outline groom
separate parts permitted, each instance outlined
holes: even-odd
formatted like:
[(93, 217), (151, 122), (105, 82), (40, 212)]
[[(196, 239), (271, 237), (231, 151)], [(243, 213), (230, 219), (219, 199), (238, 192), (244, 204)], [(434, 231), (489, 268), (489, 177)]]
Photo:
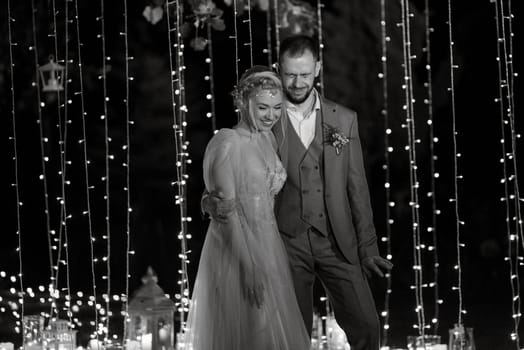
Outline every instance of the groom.
[[(318, 45), (308, 36), (293, 36), (284, 40), (280, 46), (279, 69), (287, 99), (286, 118), (283, 123), (276, 123), (273, 131), (277, 141), (279, 154), (288, 174), (286, 184), (276, 199), (275, 212), (280, 232), (288, 253), (297, 299), (306, 327), (311, 335), (313, 310), (313, 286), (317, 277), (321, 280), (332, 304), (337, 322), (345, 332), (352, 350), (379, 350), (379, 321), (371, 292), (366, 277), (374, 273), (381, 276), (392, 268), (392, 264), (379, 255), (359, 137), (356, 113), (320, 96), (314, 87), (314, 82), (320, 71)], [(229, 209), (227, 203), (211, 196), (204, 200), (204, 207), (217, 219)]]

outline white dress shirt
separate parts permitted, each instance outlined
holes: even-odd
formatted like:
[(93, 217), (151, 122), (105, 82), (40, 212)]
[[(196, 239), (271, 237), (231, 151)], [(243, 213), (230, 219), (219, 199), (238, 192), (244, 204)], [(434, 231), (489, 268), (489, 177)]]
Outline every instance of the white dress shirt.
[(314, 101), (311, 109), (305, 113), (298, 110), (296, 106), (289, 102), (287, 102), (287, 106), (286, 111), (293, 127), (306, 149), (307, 149), (313, 140), (315, 136), (315, 125), (317, 113), (320, 109), (320, 101), (317, 90), (313, 89), (313, 95)]

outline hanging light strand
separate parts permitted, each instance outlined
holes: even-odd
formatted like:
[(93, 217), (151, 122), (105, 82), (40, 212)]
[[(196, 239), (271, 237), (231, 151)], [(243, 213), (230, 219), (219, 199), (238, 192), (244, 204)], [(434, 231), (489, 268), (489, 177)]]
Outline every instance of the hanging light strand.
[(323, 53), (324, 46), (323, 39), (323, 31), (322, 14), (322, 10), (324, 6), (321, 0), (317, 0), (317, 16), (318, 34), (319, 56), (320, 67), (319, 82), (319, 86), (321, 95), (324, 95), (325, 91), (324, 86), (324, 76)]
[(463, 315), (465, 311), (463, 307), (462, 276), (461, 249), (464, 245), (461, 240), (461, 226), (465, 223), (461, 220), (459, 208), (459, 187), (458, 180), (463, 178), (459, 174), (459, 159), (462, 155), (458, 151), (458, 142), (457, 138), (458, 134), (456, 123), (455, 94), (454, 83), (454, 70), (459, 68), (454, 62), (452, 22), (452, 13), (451, 0), (448, 0), (448, 27), (449, 45), (450, 67), (450, 87), (449, 89), (451, 97), (452, 126), (453, 140), (454, 163), (453, 171), (454, 177), (453, 182), (454, 198), (449, 199), (454, 205), (456, 240), (457, 263), (454, 268), (457, 272), (457, 286), (452, 288), (457, 291), (458, 297), (458, 309), (457, 325), (462, 328), (463, 324)]
[(249, 46), (250, 58), (250, 67), (254, 66), (253, 65), (253, 43), (252, 28), (251, 7), (251, 0), (247, 0), (247, 9), (248, 19), (243, 22), (248, 24), (249, 42), (244, 44), (245, 46)]
[(423, 282), (422, 259), (421, 255), (422, 245), (420, 237), (420, 228), (419, 205), (418, 191), (419, 185), (417, 173), (416, 145), (420, 141), (416, 139), (415, 128), (415, 124), (414, 105), (415, 101), (413, 92), (412, 79), (413, 78), (411, 61), (415, 58), (411, 51), (410, 22), (411, 14), (409, 8), (409, 2), (406, 0), (402, 0), (402, 34), (403, 38), (404, 76), (403, 88), (405, 91), (405, 104), (403, 107), (406, 113), (406, 124), (402, 125), (407, 129), (408, 135), (408, 145), (405, 147), (409, 154), (410, 182), (410, 202), (412, 222), (413, 248), (413, 255), (414, 263), (413, 268), (415, 280), (415, 285), (411, 287), (415, 290), (416, 310), (418, 324), (412, 326), (417, 328), (420, 336), (424, 336), (426, 326), (425, 321), (423, 295)]
[(266, 29), (266, 48), (262, 51), (267, 54), (267, 60), (268, 67), (272, 67), (273, 65), (272, 48), (272, 34), (271, 13), (270, 0), (268, 0), (268, 7), (266, 11), (266, 23), (265, 21)]
[(20, 290), (18, 294), (20, 307), (20, 314), (16, 314), (19, 320), (15, 322), (20, 328), (16, 327), (15, 330), (18, 333), (22, 333), (22, 347), (25, 347), (25, 338), (22, 331), (23, 327), (21, 321), (23, 320), (25, 312), (24, 294), (23, 271), (22, 248), (21, 213), (21, 208), (23, 204), (20, 197), (18, 172), (19, 168), (18, 157), (18, 148), (16, 134), (16, 113), (14, 79), (15, 78), (14, 71), (15, 64), (13, 57), (13, 46), (17, 46), (17, 43), (13, 42), (12, 25), (15, 21), (11, 12), (11, 1), (7, 0), (8, 31), (9, 53), (10, 75), (11, 107), (12, 137), (11, 137), (13, 148), (14, 173), (15, 181), (13, 185), (15, 189), (17, 222), (16, 231), (18, 248), (17, 246), (19, 269), (18, 277)]
[[(513, 78), (514, 74), (512, 63), (512, 39), (513, 35), (510, 23), (512, 17), (510, 3), (508, 3), (510, 16), (504, 16), (504, 3), (496, 1), (495, 6), (495, 19), (497, 38), (497, 62), (499, 82), (498, 86), (499, 96), (495, 100), (499, 106), (501, 130), (501, 145), (502, 155), (500, 159), (503, 169), (503, 177), (501, 181), (504, 187), (504, 197), (500, 200), (505, 203), (506, 218), (505, 222), (508, 241), (508, 255), (505, 259), (509, 265), (510, 286), (512, 293), (512, 307), (513, 329), (510, 336), (518, 348), (520, 343), (519, 331), (521, 312), (520, 274), (519, 265), (523, 265), (521, 256), (519, 240), (523, 240), (522, 233), (522, 220), (520, 212), (520, 195), (519, 197), (516, 163), (511, 162), (516, 160), (515, 140), (520, 135), (515, 135), (514, 124)], [(508, 123), (510, 127), (510, 135), (508, 138), (506, 130)], [(512, 221), (515, 221), (514, 232), (512, 226)], [(509, 39), (505, 32), (509, 31)], [(507, 19), (508, 26), (504, 25)]]
[(429, 145), (430, 167), (430, 191), (427, 195), (431, 201), (431, 226), (426, 229), (431, 236), (431, 244), (429, 248), (432, 254), (433, 272), (433, 281), (429, 283), (429, 287), (433, 289), (433, 316), (431, 320), (433, 334), (438, 334), (439, 326), (439, 309), (441, 301), (439, 294), (439, 286), (438, 282), (439, 272), (438, 242), (437, 229), (437, 218), (439, 211), (437, 207), (436, 190), (436, 181), (439, 175), (436, 170), (436, 162), (437, 158), (435, 150), (435, 145), (439, 140), (435, 137), (433, 111), (432, 69), (431, 64), (431, 34), (434, 28), (431, 28), (429, 10), (430, 12), (429, 0), (425, 0), (424, 16), (425, 26), (425, 45), (424, 49), (426, 60), (426, 85), (427, 96), (424, 102), (426, 104), (428, 117), (427, 122), (429, 134)]
[(47, 137), (45, 137), (43, 124), (42, 111), (42, 106), (45, 105), (42, 101), (39, 83), (39, 66), (38, 45), (36, 29), (36, 13), (35, 0), (31, 0), (32, 22), (32, 32), (33, 46), (29, 48), (33, 52), (35, 64), (35, 82), (32, 83), (35, 88), (37, 103), (37, 122), (39, 129), (41, 160), (41, 166), (42, 172), (39, 177), (42, 182), (44, 198), (43, 197), (44, 207), (44, 211), (46, 223), (46, 228), (48, 248), (50, 284), (53, 285), (54, 275), (53, 267), (54, 265), (52, 236), (50, 212), (48, 184), (46, 163), (48, 158), (45, 152), (45, 143), (47, 143)]
[(214, 70), (213, 47), (212, 29), (209, 22), (207, 22), (206, 27), (207, 27), (208, 49), (208, 58), (205, 60), (209, 67), (209, 75), (206, 77), (209, 82), (209, 86), (210, 92), (207, 96), (207, 98), (210, 102), (211, 112), (208, 112), (206, 116), (211, 119), (212, 129), (214, 133), (217, 131), (216, 114), (215, 94), (214, 77)]
[[(181, 324), (181, 329), (184, 329), (185, 325), (186, 312), (188, 311), (189, 299), (188, 276), (187, 272), (188, 256), (187, 244), (186, 240), (192, 237), (187, 231), (187, 223), (191, 221), (191, 218), (187, 216), (186, 191), (186, 183), (188, 176), (186, 173), (186, 164), (191, 163), (190, 159), (186, 159), (188, 155), (187, 149), (189, 143), (185, 141), (185, 129), (187, 125), (185, 117), (188, 110), (185, 104), (184, 57), (184, 48), (182, 34), (182, 17), (183, 19), (182, 6), (178, 0), (167, 2), (167, 18), (168, 32), (169, 60), (171, 75), (171, 90), (173, 121), (174, 138), (176, 155), (176, 173), (177, 178), (175, 183), (177, 190), (176, 203), (179, 207), (180, 215), (180, 231), (178, 237), (180, 241), (181, 249), (179, 256), (181, 260), (181, 267), (179, 271), (180, 277), (178, 283), (180, 292), (175, 295)], [(176, 37), (174, 46), (176, 47), (176, 64), (173, 65), (172, 41), (171, 36), (172, 31), (176, 33)], [(170, 6), (175, 5), (175, 25), (172, 27), (170, 16)]]
[(233, 24), (234, 30), (234, 36), (230, 36), (230, 38), (234, 39), (235, 47), (235, 64), (236, 82), (238, 85), (240, 75), (239, 74), (239, 64), (240, 58), (239, 60), (238, 39), (238, 33), (237, 20), (238, 12), (237, 5), (237, 0), (233, 0), (233, 4), (234, 14), (233, 18), (234, 26)]
[(130, 181), (130, 154), (131, 150), (130, 133), (130, 127), (133, 123), (130, 119), (129, 99), (130, 97), (130, 82), (132, 79), (129, 74), (129, 61), (133, 58), (129, 56), (128, 33), (128, 0), (123, 0), (124, 6), (124, 32), (120, 33), (124, 37), (125, 59), (125, 98), (124, 102), (125, 106), (126, 122), (126, 144), (124, 145), (126, 161), (124, 165), (126, 176), (126, 186), (124, 190), (126, 193), (126, 202), (127, 206), (126, 215), (126, 234), (125, 238), (126, 254), (125, 277), (124, 311), (123, 334), (123, 344), (127, 338), (129, 307), (129, 289), (130, 269), (130, 255), (132, 254), (130, 250), (131, 242), (131, 214), (132, 210), (131, 206)]
[(105, 219), (106, 223), (106, 235), (103, 237), (106, 241), (106, 256), (104, 257), (106, 264), (106, 275), (102, 277), (106, 280), (106, 293), (105, 297), (106, 307), (104, 344), (110, 342), (109, 336), (110, 332), (110, 320), (111, 312), (110, 308), (111, 290), (111, 238), (110, 215), (110, 169), (109, 161), (111, 157), (109, 149), (110, 143), (108, 119), (108, 104), (109, 98), (107, 94), (107, 62), (111, 59), (106, 54), (105, 19), (104, 5), (104, 0), (100, 0), (100, 16), (96, 19), (100, 21), (101, 31), (98, 36), (101, 40), (102, 62), (102, 74), (101, 76), (103, 92), (103, 114), (101, 117), (104, 122), (105, 152), (105, 175), (102, 180), (105, 184), (105, 191), (106, 213)]
[[(391, 131), (389, 118), (388, 77), (387, 58), (388, 56), (387, 45), (390, 39), (387, 35), (387, 28), (385, 0), (381, 0), (380, 5), (380, 11), (381, 47), (382, 51), (381, 58), (381, 62), (382, 72), (378, 75), (382, 82), (383, 102), (383, 106), (381, 112), (384, 122), (384, 163), (383, 167), (385, 179), (385, 200), (386, 228), (385, 236), (381, 239), (386, 245), (386, 259), (392, 260), (391, 237), (393, 220), (391, 212), (391, 208), (394, 204), (391, 199), (390, 160), (389, 153), (393, 150), (390, 146), (390, 137)], [(389, 324), (390, 314), (390, 298), (392, 291), (392, 279), (391, 272), (386, 273), (386, 287), (384, 299), (384, 307), (381, 315), (383, 318), (382, 343), (382, 347), (386, 347), (388, 343)]]
[(275, 45), (277, 61), (278, 61), (280, 53), (280, 26), (279, 8), (278, 10), (279, 4), (279, 0), (273, 0), (274, 2), (274, 6), (273, 11), (274, 9), (275, 33)]
[(84, 172), (86, 188), (85, 190), (86, 196), (86, 208), (83, 213), (87, 218), (87, 222), (89, 237), (90, 269), (92, 289), (94, 304), (93, 302), (95, 333), (99, 318), (98, 309), (96, 306), (97, 294), (95, 263), (94, 244), (95, 240), (93, 230), (91, 204), (91, 197), (90, 192), (92, 188), (89, 175), (89, 166), (90, 162), (88, 158), (88, 144), (86, 128), (86, 118), (87, 114), (85, 110), (84, 89), (83, 75), (82, 54), (81, 50), (82, 46), (80, 31), (80, 21), (78, 7), (78, 0), (75, 0), (75, 16), (76, 28), (77, 50), (78, 59), (79, 81), (79, 91), (74, 94), (80, 97), (80, 105), (82, 128), (82, 140), (81, 140), (84, 162)]

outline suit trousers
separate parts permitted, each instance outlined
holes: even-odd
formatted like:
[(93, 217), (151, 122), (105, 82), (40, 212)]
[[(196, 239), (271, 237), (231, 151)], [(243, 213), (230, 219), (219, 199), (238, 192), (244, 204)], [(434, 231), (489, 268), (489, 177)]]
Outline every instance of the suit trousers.
[(379, 350), (379, 341), (380, 325), (372, 294), (365, 276), (360, 265), (352, 265), (345, 259), (337, 246), (332, 233), (326, 235), (311, 227), (304, 232), (292, 237), (281, 232), (282, 238), (287, 250), (297, 299), (307, 330), (311, 335), (313, 316), (313, 289), (315, 280), (318, 276), (326, 291), (333, 308), (336, 321), (344, 331), (352, 350)]

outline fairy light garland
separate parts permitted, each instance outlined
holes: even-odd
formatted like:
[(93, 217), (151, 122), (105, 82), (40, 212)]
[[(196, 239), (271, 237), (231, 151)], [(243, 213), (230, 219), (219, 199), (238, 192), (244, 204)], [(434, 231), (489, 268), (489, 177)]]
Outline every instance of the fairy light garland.
[(213, 43), (211, 25), (208, 20), (206, 25), (207, 29), (208, 47), (208, 57), (206, 58), (206, 62), (209, 67), (209, 74), (204, 78), (209, 81), (209, 87), (210, 93), (206, 97), (210, 102), (211, 112), (206, 113), (206, 117), (211, 119), (213, 133), (217, 133), (216, 112), (215, 96), (214, 75), (214, 71), (213, 48)]
[(448, 25), (449, 47), (450, 69), (450, 87), (449, 89), (451, 97), (453, 144), (454, 159), (453, 174), (454, 175), (453, 182), (454, 197), (449, 200), (454, 205), (456, 241), (457, 263), (454, 268), (457, 272), (457, 286), (454, 286), (452, 289), (457, 291), (458, 297), (458, 312), (457, 323), (458, 327), (463, 327), (463, 316), (466, 312), (463, 308), (462, 275), (461, 250), (465, 245), (461, 241), (461, 226), (465, 224), (461, 219), (459, 209), (459, 188), (458, 180), (463, 178), (458, 172), (459, 162), (461, 155), (458, 151), (458, 142), (457, 138), (458, 134), (456, 123), (455, 96), (454, 81), (454, 70), (459, 68), (454, 64), (452, 22), (452, 13), (451, 0), (448, 0)]
[(427, 111), (428, 117), (427, 122), (429, 134), (429, 144), (430, 172), (431, 176), (430, 181), (430, 192), (426, 194), (431, 200), (431, 226), (427, 227), (427, 231), (431, 236), (431, 244), (427, 249), (432, 253), (433, 273), (433, 280), (428, 286), (433, 289), (433, 316), (431, 320), (433, 334), (437, 334), (439, 329), (439, 309), (441, 301), (439, 294), (439, 286), (438, 282), (439, 270), (438, 243), (437, 228), (437, 218), (439, 211), (437, 207), (436, 192), (436, 181), (439, 176), (436, 170), (436, 163), (437, 157), (435, 151), (435, 145), (439, 139), (435, 137), (433, 117), (433, 101), (432, 78), (431, 55), (431, 33), (433, 29), (430, 24), (429, 8), (429, 0), (425, 0), (424, 16), (425, 28), (425, 45), (424, 49), (426, 61), (426, 80), (425, 85), (427, 93), (424, 103), (427, 107)]
[(45, 144), (48, 140), (44, 133), (42, 113), (42, 107), (46, 105), (42, 102), (39, 82), (38, 45), (36, 29), (36, 13), (35, 0), (31, 0), (31, 13), (33, 46), (29, 46), (29, 50), (33, 52), (35, 64), (35, 80), (32, 84), (35, 89), (37, 100), (37, 122), (39, 129), (39, 141), (41, 157), (41, 173), (39, 178), (42, 182), (44, 198), (43, 197), (46, 229), (48, 246), (49, 268), (50, 285), (53, 285), (54, 275), (53, 267), (54, 265), (52, 235), (55, 232), (51, 230), (51, 224), (49, 200), (48, 182), (47, 175), (47, 169), (46, 165), (48, 158), (45, 153)]
[[(520, 273), (519, 266), (523, 266), (519, 241), (524, 242), (522, 234), (522, 221), (520, 205), (521, 198), (519, 193), (516, 160), (516, 139), (521, 136), (516, 133), (514, 119), (514, 104), (513, 77), (517, 75), (513, 70), (513, 61), (512, 42), (513, 34), (511, 23), (513, 16), (511, 12), (511, 2), (508, 0), (508, 9), (509, 15), (505, 15), (503, 1), (495, 1), (495, 17), (497, 40), (497, 61), (499, 82), (498, 86), (499, 96), (495, 100), (499, 105), (501, 132), (501, 145), (502, 155), (500, 159), (503, 169), (503, 177), (501, 181), (504, 187), (504, 196), (500, 200), (505, 203), (506, 219), (506, 232), (508, 239), (508, 255), (505, 259), (509, 265), (509, 282), (512, 293), (512, 308), (513, 330), (510, 334), (510, 339), (519, 347), (520, 343), (519, 330), (521, 314)], [(507, 124), (510, 129), (510, 137), (506, 136)], [(512, 228), (512, 220), (516, 223), (513, 232)], [(509, 138), (509, 152), (506, 145)]]
[(325, 91), (324, 86), (324, 76), (323, 53), (324, 46), (323, 41), (323, 31), (322, 14), (322, 10), (324, 6), (321, 0), (317, 0), (317, 16), (318, 34), (319, 56), (320, 67), (319, 80), (319, 86), (321, 95), (323, 95)]
[[(188, 110), (185, 104), (184, 65), (184, 47), (181, 29), (183, 16), (182, 7), (178, 0), (167, 2), (167, 11), (166, 11), (168, 31), (168, 45), (169, 61), (171, 76), (171, 84), (170, 84), (172, 104), (173, 124), (176, 158), (176, 170), (177, 178), (174, 184), (177, 188), (176, 203), (179, 207), (180, 215), (180, 231), (178, 237), (180, 241), (181, 249), (179, 256), (181, 262), (181, 266), (179, 271), (180, 277), (178, 283), (180, 292), (175, 294), (177, 310), (180, 316), (181, 329), (185, 328), (185, 320), (189, 307), (189, 295), (187, 265), (189, 262), (188, 258), (187, 241), (192, 236), (188, 233), (187, 224), (191, 221), (191, 217), (187, 216), (187, 203), (186, 184), (188, 177), (185, 171), (186, 165), (191, 163), (187, 150), (189, 142), (185, 141), (185, 131), (187, 124), (185, 117)], [(176, 33), (175, 45), (176, 51), (176, 71), (173, 63), (172, 42), (171, 35), (172, 31)], [(172, 28), (170, 16), (170, 6), (175, 5), (175, 27)]]
[(268, 7), (266, 11), (266, 48), (262, 51), (267, 54), (267, 63), (268, 67), (272, 67), (273, 65), (272, 48), (272, 32), (271, 15), (270, 0), (268, 0)]
[(106, 213), (105, 219), (106, 223), (106, 233), (103, 239), (106, 240), (106, 256), (102, 257), (106, 264), (106, 274), (102, 278), (107, 281), (106, 288), (106, 294), (104, 297), (106, 305), (105, 316), (105, 329), (103, 329), (104, 337), (104, 344), (111, 343), (110, 338), (109, 340), (111, 311), (110, 307), (111, 289), (111, 269), (110, 265), (111, 259), (111, 238), (110, 215), (110, 181), (109, 160), (113, 158), (109, 151), (109, 144), (111, 140), (109, 136), (108, 113), (108, 106), (107, 102), (110, 100), (107, 94), (107, 61), (111, 60), (106, 54), (105, 23), (104, 0), (100, 0), (100, 15), (97, 19), (101, 25), (101, 31), (98, 37), (101, 41), (102, 55), (102, 74), (101, 76), (103, 92), (103, 114), (101, 118), (104, 122), (105, 154), (105, 176), (101, 179), (105, 184), (105, 191)]
[(249, 46), (250, 58), (250, 67), (254, 66), (253, 65), (253, 42), (252, 29), (251, 8), (251, 0), (247, 0), (247, 7), (248, 19), (243, 22), (248, 24), (249, 41), (248, 43), (244, 43), (245, 46)]
[[(19, 273), (18, 277), (20, 290), (18, 294), (20, 305), (20, 314), (16, 313), (15, 316), (18, 320), (16, 324), (15, 330), (18, 334), (23, 327), (20, 320), (23, 320), (25, 311), (23, 273), (22, 249), (21, 226), (21, 207), (23, 204), (20, 197), (19, 186), (19, 179), (18, 172), (19, 168), (18, 159), (18, 148), (16, 136), (16, 112), (15, 99), (14, 76), (13, 46), (17, 46), (17, 43), (13, 42), (12, 29), (12, 23), (16, 20), (12, 17), (11, 10), (11, 5), (10, 0), (7, 0), (8, 30), (9, 53), (10, 75), (11, 106), (12, 128), (12, 139), (15, 182), (12, 186), (15, 188), (16, 202), (17, 226), (16, 234), (18, 239), (18, 247), (17, 247), (19, 267)], [(25, 337), (22, 336), (22, 347), (25, 347)]]
[(279, 9), (278, 11), (279, 4), (279, 0), (273, 0), (274, 2), (274, 8), (275, 32), (275, 44), (276, 54), (277, 60), (278, 60), (280, 53), (280, 26)]
[[(392, 219), (391, 208), (395, 204), (391, 199), (390, 160), (389, 152), (392, 152), (392, 147), (390, 147), (390, 136), (391, 132), (389, 116), (388, 78), (387, 59), (388, 55), (387, 44), (391, 39), (387, 36), (387, 26), (385, 0), (381, 0), (380, 5), (380, 11), (381, 47), (382, 51), (381, 58), (381, 62), (382, 72), (378, 74), (382, 82), (383, 106), (381, 111), (384, 121), (384, 163), (383, 167), (385, 180), (384, 186), (385, 190), (385, 204), (386, 224), (385, 235), (380, 240), (386, 244), (386, 259), (392, 260), (392, 249), (391, 245), (392, 227), (394, 220)], [(392, 277), (391, 271), (386, 273), (386, 288), (384, 298), (384, 307), (381, 316), (383, 317), (382, 342), (383, 347), (387, 346), (388, 342), (390, 311), (390, 298), (392, 291)]]
[[(78, 60), (79, 80), (79, 86), (80, 90), (74, 94), (80, 97), (80, 105), (82, 128), (82, 139), (78, 142), (82, 144), (82, 148), (84, 161), (84, 172), (86, 188), (85, 187), (86, 199), (86, 209), (81, 213), (87, 217), (88, 231), (89, 236), (90, 268), (93, 298), (95, 301), (97, 298), (97, 290), (96, 281), (94, 244), (95, 240), (93, 232), (91, 202), (91, 197), (90, 192), (92, 188), (89, 175), (89, 168), (90, 162), (88, 158), (88, 145), (86, 129), (86, 120), (87, 114), (85, 110), (83, 71), (80, 29), (80, 21), (78, 7), (78, 0), (75, 0), (75, 17), (76, 27), (77, 49)], [(94, 324), (96, 334), (96, 331), (99, 317), (97, 308), (95, 303), (93, 308), (95, 317)]]
[(403, 108), (406, 114), (406, 123), (401, 126), (407, 129), (408, 137), (408, 145), (404, 148), (409, 152), (410, 182), (410, 202), (412, 222), (413, 248), (413, 255), (414, 263), (413, 268), (415, 280), (415, 285), (411, 287), (415, 292), (416, 306), (415, 310), (418, 323), (413, 325), (414, 328), (418, 329), (419, 335), (423, 337), (426, 328), (424, 311), (423, 290), (423, 282), (422, 259), (421, 255), (422, 245), (420, 237), (420, 228), (419, 205), (418, 191), (419, 185), (417, 174), (416, 145), (421, 141), (416, 139), (415, 128), (415, 118), (413, 106), (415, 102), (412, 83), (412, 67), (411, 62), (415, 57), (411, 51), (410, 24), (410, 19), (409, 2), (406, 0), (402, 0), (402, 22), (400, 26), (402, 27), (404, 68), (404, 80), (402, 88), (405, 90), (405, 104)]
[(234, 14), (233, 18), (234, 26), (233, 24), (234, 30), (234, 36), (230, 36), (230, 38), (234, 39), (235, 47), (235, 64), (236, 82), (238, 85), (240, 75), (239, 74), (239, 62), (238, 41), (238, 36), (237, 19), (238, 13), (237, 4), (237, 0), (233, 0), (233, 4)]
[(132, 208), (131, 209), (130, 188), (130, 125), (132, 125), (132, 121), (130, 119), (129, 100), (130, 94), (130, 81), (134, 79), (129, 76), (129, 62), (133, 58), (129, 56), (128, 33), (128, 5), (127, 0), (123, 0), (124, 6), (124, 32), (119, 33), (124, 37), (125, 59), (125, 98), (124, 102), (125, 106), (126, 124), (126, 143), (124, 147), (126, 160), (124, 165), (126, 176), (126, 186), (124, 190), (126, 194), (126, 202), (127, 206), (126, 215), (126, 233), (125, 240), (126, 252), (125, 279), (124, 310), (123, 314), (124, 318), (123, 327), (123, 344), (127, 338), (129, 310), (129, 289), (130, 269), (130, 261), (131, 229), (130, 225)]

